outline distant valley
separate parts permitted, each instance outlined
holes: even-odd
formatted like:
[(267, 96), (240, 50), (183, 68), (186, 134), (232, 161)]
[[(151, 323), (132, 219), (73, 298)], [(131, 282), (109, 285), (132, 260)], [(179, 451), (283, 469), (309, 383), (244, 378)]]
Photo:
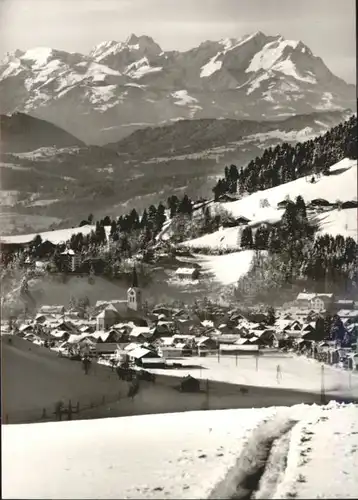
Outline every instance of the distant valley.
[(140, 210), (175, 193), (179, 195), (185, 191), (191, 196), (212, 196), (211, 190), (225, 163), (232, 163), (243, 166), (265, 149), (284, 141), (291, 143), (307, 140), (324, 132), (350, 115), (350, 111), (332, 111), (292, 117), (278, 122), (259, 122), (244, 120), (184, 120), (170, 125), (139, 130), (119, 142), (109, 144), (104, 147), (87, 146), (80, 140), (48, 122), (20, 113), (1, 117), (3, 155), (1, 165), (1, 178), (2, 234), (28, 232), (76, 225), (92, 211), (98, 216), (108, 215), (115, 216), (134, 208)]

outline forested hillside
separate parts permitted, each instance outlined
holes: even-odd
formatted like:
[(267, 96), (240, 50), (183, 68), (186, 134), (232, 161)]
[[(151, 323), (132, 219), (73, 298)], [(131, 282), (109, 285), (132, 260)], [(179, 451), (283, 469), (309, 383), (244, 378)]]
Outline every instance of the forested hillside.
[[(259, 227), (254, 238), (249, 227), (243, 231), (242, 247), (269, 250), (265, 255), (258, 252), (249, 273), (241, 279), (237, 289), (238, 296), (267, 300), (282, 299), (286, 294), (303, 288), (317, 292), (334, 292), (354, 297), (358, 292), (358, 245), (353, 238), (338, 235), (334, 238), (330, 235), (316, 235), (317, 228), (312, 220), (308, 220), (304, 200), (300, 195), (295, 202), (288, 201), (280, 226), (269, 229)], [(250, 192), (275, 186), (295, 179), (300, 176), (313, 176), (319, 173), (330, 175), (329, 166), (345, 157), (357, 159), (357, 118), (353, 116), (350, 120), (334, 128), (322, 137), (292, 147), (285, 144), (278, 146), (273, 150), (266, 150), (262, 156), (249, 164), (245, 170), (241, 170), (235, 182), (235, 166), (226, 169), (226, 177), (220, 181), (216, 187), (216, 194), (219, 186), (223, 189), (233, 192), (237, 182), (237, 190)]]
[(249, 162), (247, 166), (239, 169), (234, 165), (225, 168), (225, 176), (219, 180), (212, 190), (216, 198), (225, 193), (236, 193), (245, 194), (274, 187), (294, 180), (298, 178), (319, 173), (328, 174), (330, 166), (344, 158), (357, 158), (357, 117), (353, 116), (348, 120), (333, 128), (323, 135), (311, 140), (291, 146), (286, 142), (273, 148), (266, 149), (262, 155)]

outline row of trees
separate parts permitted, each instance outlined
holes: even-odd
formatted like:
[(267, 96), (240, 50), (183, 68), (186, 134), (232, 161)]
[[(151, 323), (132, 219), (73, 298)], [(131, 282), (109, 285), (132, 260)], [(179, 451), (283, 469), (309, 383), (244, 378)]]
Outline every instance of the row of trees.
[(213, 189), (215, 199), (225, 193), (251, 193), (280, 185), (304, 176), (322, 173), (329, 176), (329, 167), (345, 157), (357, 159), (357, 117), (353, 116), (348, 120), (331, 129), (323, 135), (308, 141), (291, 145), (286, 142), (273, 148), (267, 148), (262, 155), (249, 162), (245, 169), (238, 170), (235, 164), (225, 168), (225, 177), (219, 180)]

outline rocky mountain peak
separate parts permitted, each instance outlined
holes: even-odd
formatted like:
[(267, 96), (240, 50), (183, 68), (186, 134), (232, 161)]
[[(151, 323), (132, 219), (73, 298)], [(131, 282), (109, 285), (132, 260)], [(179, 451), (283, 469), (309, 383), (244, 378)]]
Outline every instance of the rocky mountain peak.
[(286, 116), (338, 109), (355, 108), (355, 88), (331, 73), (322, 60), (314, 55), (302, 41), (287, 40), (281, 34), (270, 36), (258, 31), (239, 38), (224, 38), (218, 41), (207, 41), (190, 50), (165, 52), (150, 36), (131, 34), (124, 43), (113, 40), (100, 43), (87, 55), (55, 50), (50, 48), (37, 48), (9, 53), (0, 65), (0, 112), (6, 114), (18, 110), (52, 122), (88, 143), (96, 144), (108, 142), (143, 127), (169, 123), (181, 119), (225, 118), (240, 119), (281, 119)]

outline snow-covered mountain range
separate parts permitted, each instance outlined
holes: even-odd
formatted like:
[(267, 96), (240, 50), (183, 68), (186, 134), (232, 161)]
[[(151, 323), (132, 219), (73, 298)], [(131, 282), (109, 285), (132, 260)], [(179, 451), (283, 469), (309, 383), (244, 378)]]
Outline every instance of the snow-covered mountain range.
[(218, 41), (207, 41), (186, 52), (173, 51), (165, 52), (151, 37), (131, 35), (125, 42), (110, 41), (101, 43), (86, 55), (47, 48), (36, 48), (25, 51), (18, 50), (7, 55), (0, 65), (0, 112), (6, 114), (21, 111), (52, 122), (89, 144), (103, 144), (116, 141), (138, 128), (167, 124), (180, 119), (223, 118), (262, 120), (282, 119), (288, 116), (328, 110), (355, 109), (355, 87), (332, 74), (320, 57), (316, 57), (302, 42), (286, 40), (281, 36), (268, 36), (258, 32), (240, 39), (226, 39)]

